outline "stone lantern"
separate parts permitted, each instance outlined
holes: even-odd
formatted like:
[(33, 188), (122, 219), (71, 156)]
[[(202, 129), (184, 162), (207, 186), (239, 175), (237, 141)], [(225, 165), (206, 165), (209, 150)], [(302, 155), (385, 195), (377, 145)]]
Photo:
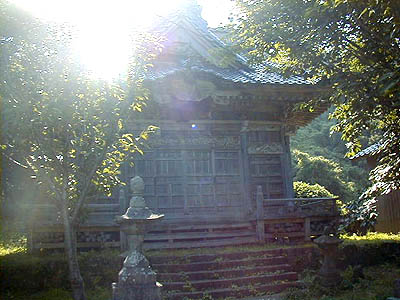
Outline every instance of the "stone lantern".
[(329, 287), (337, 285), (341, 281), (341, 277), (339, 271), (336, 266), (336, 259), (338, 251), (338, 247), (343, 241), (333, 235), (329, 234), (328, 229), (326, 229), (323, 235), (315, 239), (314, 242), (319, 248), (324, 257), (322, 265), (319, 274), (321, 281), (321, 285)]
[(133, 300), (137, 299), (146, 300), (156, 300), (161, 299), (160, 288), (156, 281), (156, 273), (151, 269), (147, 258), (143, 255), (142, 251), (144, 236), (152, 224), (161, 219), (164, 215), (155, 214), (147, 207), (143, 196), (144, 192), (144, 183), (142, 177), (136, 176), (130, 180), (130, 186), (132, 193), (132, 197), (130, 201), (130, 205), (125, 214), (116, 218), (116, 222), (120, 225), (121, 230), (127, 235), (128, 250), (123, 265), (118, 277), (118, 283), (112, 283), (113, 293), (113, 300)]

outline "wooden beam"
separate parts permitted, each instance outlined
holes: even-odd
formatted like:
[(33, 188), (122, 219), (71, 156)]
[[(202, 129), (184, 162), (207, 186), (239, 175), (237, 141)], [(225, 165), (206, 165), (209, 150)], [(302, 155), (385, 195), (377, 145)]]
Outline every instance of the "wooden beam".
[(265, 234), (264, 213), (264, 197), (261, 186), (257, 186), (256, 202), (257, 206), (256, 216), (257, 220), (257, 226), (256, 230), (257, 234), (257, 237), (260, 242), (264, 242), (265, 240)]

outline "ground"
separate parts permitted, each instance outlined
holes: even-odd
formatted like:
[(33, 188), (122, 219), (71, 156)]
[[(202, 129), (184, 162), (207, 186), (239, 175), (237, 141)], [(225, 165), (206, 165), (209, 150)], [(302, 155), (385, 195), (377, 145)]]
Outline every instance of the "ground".
[[(308, 270), (302, 274), (301, 279), (308, 288), (300, 291), (289, 291), (286, 295), (274, 296), (264, 296), (257, 298), (250, 298), (246, 300), (277, 300), (286, 298), (290, 300), (306, 299), (343, 300), (357, 299), (370, 300), (385, 299), (393, 294), (393, 280), (400, 277), (400, 257), (389, 257), (386, 245), (400, 242), (400, 234), (395, 235), (385, 234), (370, 234), (364, 237), (354, 236), (343, 236), (345, 245), (364, 247), (372, 244), (375, 257), (370, 260), (369, 264), (374, 261), (379, 262), (377, 265), (361, 266), (361, 270), (348, 266), (342, 274), (344, 281), (340, 286), (333, 290), (326, 290), (312, 283), (316, 274), (316, 270)], [(55, 269), (62, 268), (63, 255), (58, 253), (35, 256), (27, 253), (25, 236), (20, 234), (3, 234), (0, 243), (0, 261), (2, 266), (0, 270), (1, 283), (5, 283), (4, 279), (22, 278), (29, 279), (38, 275), (32, 274), (32, 267), (41, 269), (37, 272), (50, 273)], [(109, 270), (108, 274), (101, 274), (107, 277), (105, 281), (96, 274), (90, 274), (90, 270), (85, 265), (85, 261), (90, 261), (89, 265), (96, 263), (102, 264), (101, 259), (109, 259), (113, 256), (118, 257), (118, 251), (103, 250), (105, 251), (84, 254), (81, 258), (83, 262), (82, 267), (90, 276), (87, 286), (89, 300), (109, 300), (111, 296), (111, 282), (118, 272), (118, 265)], [(22, 288), (16, 288), (12, 291), (0, 291), (2, 299), (19, 300), (48, 300), (52, 299), (63, 300), (72, 300), (67, 284), (49, 280), (49, 282), (40, 288), (26, 281), (22, 286), (31, 286), (32, 291), (26, 291)], [(194, 250), (179, 250), (175, 253), (182, 255), (193, 254)], [(61, 278), (68, 278), (63, 274), (57, 274)], [(376, 252), (381, 248), (387, 252)], [(196, 250), (204, 253), (207, 249)], [(381, 253), (384, 257), (379, 258), (378, 253)], [(157, 251), (152, 254), (157, 255)]]

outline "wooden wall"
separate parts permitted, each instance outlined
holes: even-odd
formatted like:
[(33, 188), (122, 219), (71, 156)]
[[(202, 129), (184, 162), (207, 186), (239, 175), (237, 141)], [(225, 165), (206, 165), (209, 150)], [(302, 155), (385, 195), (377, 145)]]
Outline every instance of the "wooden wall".
[[(387, 195), (383, 196), (378, 200), (377, 205), (378, 214), (377, 222), (374, 229), (378, 232), (395, 233), (400, 232), (400, 189)], [(367, 163), (370, 170), (376, 167), (378, 158), (375, 154), (374, 156), (367, 156)]]
[(379, 232), (396, 233), (400, 232), (400, 189), (385, 196), (378, 200), (377, 208), (379, 213), (375, 229)]

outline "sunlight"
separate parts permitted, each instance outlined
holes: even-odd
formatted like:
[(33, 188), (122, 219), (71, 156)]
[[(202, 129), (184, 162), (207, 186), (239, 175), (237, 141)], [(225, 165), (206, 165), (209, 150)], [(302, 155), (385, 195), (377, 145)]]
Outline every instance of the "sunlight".
[[(108, 80), (112, 80), (125, 72), (127, 67), (130, 54), (132, 36), (134, 32), (151, 24), (159, 18), (177, 9), (185, 0), (158, 0), (136, 1), (123, 0), (105, 1), (89, 1), (73, 0), (65, 1), (43, 0), (11, 0), (13, 2), (42, 20), (60, 23), (65, 23), (77, 30), (73, 42), (73, 48), (84, 65), (92, 72), (93, 76)], [(213, 27), (228, 19), (229, 5), (230, 0), (218, 1), (218, 2), (202, 0), (198, 2), (203, 8), (207, 15), (206, 19), (211, 21)]]
[(157, 17), (167, 14), (178, 7), (182, 0), (174, 0), (164, 1), (160, 0), (138, 1), (125, 1), (121, 0), (109, 1), (81, 1), (77, 0), (63, 1), (41, 0), (34, 1), (28, 0), (12, 0), (18, 5), (42, 20), (60, 23), (65, 23), (71, 26), (77, 31), (73, 43), (73, 47), (83, 64), (92, 72), (94, 76), (109, 80), (115, 78), (126, 70), (130, 53), (132, 34), (139, 29), (150, 25)]

